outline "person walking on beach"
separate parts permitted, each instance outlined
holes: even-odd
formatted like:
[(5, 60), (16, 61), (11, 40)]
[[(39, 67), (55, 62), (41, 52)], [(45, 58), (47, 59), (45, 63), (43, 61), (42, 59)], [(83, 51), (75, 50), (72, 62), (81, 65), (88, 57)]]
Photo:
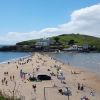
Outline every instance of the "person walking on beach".
[(23, 73), (21, 68), (20, 73), (20, 77), (22, 78), (23, 77)]
[(78, 90), (80, 90), (80, 83), (78, 83)]
[(13, 76), (13, 81), (14, 79), (14, 74)]
[(4, 83), (6, 81), (6, 77), (4, 77)]
[(16, 66), (18, 70), (18, 65), (16, 65)]
[(2, 80), (2, 86), (4, 84), (4, 80), (2, 78), (1, 82)]
[(12, 81), (12, 76), (10, 76), (10, 80)]
[(33, 85), (34, 92), (36, 93), (36, 85), (37, 84)]
[(80, 87), (81, 91), (85, 90), (84, 89), (84, 87), (82, 83), (81, 89)]
[(8, 84), (8, 81), (6, 79), (5, 83), (7, 87)]

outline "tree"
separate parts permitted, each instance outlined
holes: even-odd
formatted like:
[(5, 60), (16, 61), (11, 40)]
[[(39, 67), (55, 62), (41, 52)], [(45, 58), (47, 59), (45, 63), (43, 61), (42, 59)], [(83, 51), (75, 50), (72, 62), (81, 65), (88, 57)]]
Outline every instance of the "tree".
[(54, 37), (55, 42), (58, 43), (59, 43), (59, 37)]
[(75, 43), (75, 41), (73, 39), (69, 41), (68, 44), (69, 45), (74, 45)]

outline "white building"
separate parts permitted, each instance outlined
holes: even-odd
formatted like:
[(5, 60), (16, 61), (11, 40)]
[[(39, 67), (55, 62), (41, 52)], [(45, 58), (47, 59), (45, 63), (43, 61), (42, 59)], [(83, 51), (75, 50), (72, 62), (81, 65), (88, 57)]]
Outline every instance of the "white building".
[(50, 45), (52, 41), (51, 40), (47, 38), (48, 39), (41, 39), (37, 40), (36, 44), (35, 45), (38, 49), (38, 47), (42, 47), (49, 46)]
[(73, 45), (69, 47), (68, 50), (70, 50), (74, 51), (78, 50), (78, 46), (77, 45)]

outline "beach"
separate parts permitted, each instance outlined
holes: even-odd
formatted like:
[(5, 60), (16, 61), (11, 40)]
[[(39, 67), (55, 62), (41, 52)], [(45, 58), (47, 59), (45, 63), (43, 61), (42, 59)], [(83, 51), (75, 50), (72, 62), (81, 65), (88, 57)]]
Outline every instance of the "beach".
[[(81, 98), (85, 97), (85, 96), (90, 100), (100, 100), (100, 76), (94, 73), (80, 69), (76, 68), (74, 68), (68, 64), (68, 65), (58, 61), (55, 59), (54, 59), (46, 54), (35, 53), (30, 56), (14, 61), (8, 62), (9, 63), (0, 64), (0, 89), (4, 95), (12, 96), (15, 98), (21, 98), (21, 100), (69, 100), (82, 100)], [(47, 75), (51, 77), (51, 80), (46, 80), (42, 81), (38, 80), (32, 81), (29, 80), (29, 77), (38, 77), (36, 76), (41, 75), (43, 74)], [(66, 91), (67, 89), (71, 92), (68, 94), (66, 94)], [(36, 87), (35, 88), (32, 86), (36, 85)], [(80, 86), (79, 88), (77, 87)]]

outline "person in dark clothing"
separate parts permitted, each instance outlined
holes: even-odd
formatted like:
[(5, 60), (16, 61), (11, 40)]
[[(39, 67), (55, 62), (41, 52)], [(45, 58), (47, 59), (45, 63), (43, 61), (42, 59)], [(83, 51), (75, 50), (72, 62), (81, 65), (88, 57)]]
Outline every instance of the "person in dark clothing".
[(80, 90), (80, 83), (78, 83), (78, 90)]
[(14, 74), (13, 76), (13, 81), (14, 79)]
[(8, 84), (8, 81), (6, 79), (5, 83), (7, 87)]
[(2, 86), (4, 84), (4, 80), (2, 78)]
[(36, 85), (37, 84), (33, 85), (34, 92), (36, 93)]
[(84, 89), (84, 87), (82, 83), (81, 89), (80, 87), (81, 91), (85, 90)]

